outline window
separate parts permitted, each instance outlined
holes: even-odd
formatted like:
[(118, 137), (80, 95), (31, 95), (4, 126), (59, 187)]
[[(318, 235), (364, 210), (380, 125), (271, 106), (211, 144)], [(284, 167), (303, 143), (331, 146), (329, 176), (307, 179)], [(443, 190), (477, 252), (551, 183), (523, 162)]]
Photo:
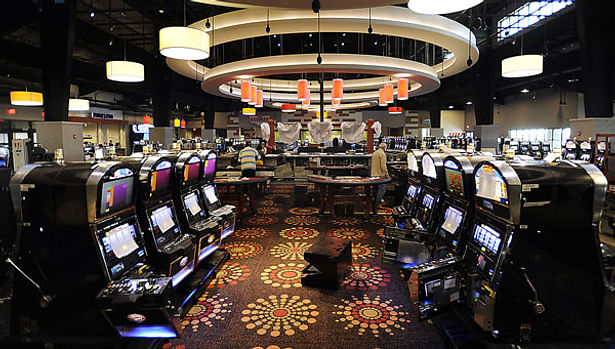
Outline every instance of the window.
[(516, 34), (517, 33), (570, 6), (574, 4), (575, 0), (544, 0), (542, 1), (531, 1), (526, 3), (508, 15), (498, 21), (498, 33), (497, 40), (501, 41)]
[(548, 143), (551, 145), (551, 149), (555, 149), (557, 147), (563, 147), (568, 139), (570, 139), (571, 132), (570, 128), (558, 128), (554, 129), (541, 128), (537, 129), (513, 129), (509, 130), (509, 138), (520, 141), (539, 141)]

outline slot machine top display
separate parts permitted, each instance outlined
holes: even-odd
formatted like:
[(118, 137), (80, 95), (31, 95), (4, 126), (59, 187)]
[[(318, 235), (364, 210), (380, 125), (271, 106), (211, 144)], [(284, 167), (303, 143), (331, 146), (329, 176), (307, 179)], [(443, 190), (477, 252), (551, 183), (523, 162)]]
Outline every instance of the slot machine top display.
[(202, 163), (201, 158), (197, 152), (183, 152), (178, 155), (175, 165), (175, 170), (176, 182), (180, 191), (184, 190), (184, 189), (198, 184), (201, 180), (201, 167)]
[(202, 179), (203, 183), (212, 183), (216, 175), (217, 155), (215, 151), (211, 150), (203, 150), (199, 152), (199, 156), (200, 156), (203, 164)]

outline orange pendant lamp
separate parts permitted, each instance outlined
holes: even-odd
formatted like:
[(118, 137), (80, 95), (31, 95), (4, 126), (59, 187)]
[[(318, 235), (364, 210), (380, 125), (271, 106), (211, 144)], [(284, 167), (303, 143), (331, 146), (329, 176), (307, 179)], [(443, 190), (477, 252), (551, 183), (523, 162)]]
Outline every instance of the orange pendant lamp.
[(251, 100), (247, 103), (252, 106), (256, 105), (257, 101), (257, 96), (258, 88), (255, 86), (251, 86), (250, 99)]
[(393, 103), (394, 99), (394, 86), (391, 84), (385, 84), (384, 86), (385, 96), (385, 100), (387, 104)]
[(311, 102), (311, 93), (309, 89), (307, 92), (307, 98), (301, 102), (304, 107), (310, 106)]
[(341, 104), (341, 100), (339, 99), (332, 99), (331, 104), (335, 107), (339, 107)]
[(151, 116), (149, 115), (145, 115), (144, 118), (144, 124), (149, 125), (151, 125)]
[(241, 86), (241, 101), (244, 102), (250, 102), (251, 98), (251, 85), (250, 81), (242, 81)]
[(343, 99), (343, 79), (337, 78), (339, 79), (334, 79), (332, 83), (332, 100), (339, 100)]
[(296, 110), (296, 105), (294, 104), (283, 104), (281, 110), (282, 112), (289, 113), (294, 113)]
[(259, 108), (263, 107), (263, 91), (259, 90), (257, 92), (257, 98), (256, 102), (255, 107)]
[(385, 92), (383, 88), (379, 90), (379, 101), (378, 105), (381, 106), (387, 106), (387, 103), (385, 99)]
[(297, 81), (297, 98), (299, 101), (303, 101), (307, 99), (308, 97), (308, 81), (305, 79), (301, 79)]
[(405, 78), (399, 78), (398, 81), (398, 100), (408, 100), (409, 96), (409, 79)]

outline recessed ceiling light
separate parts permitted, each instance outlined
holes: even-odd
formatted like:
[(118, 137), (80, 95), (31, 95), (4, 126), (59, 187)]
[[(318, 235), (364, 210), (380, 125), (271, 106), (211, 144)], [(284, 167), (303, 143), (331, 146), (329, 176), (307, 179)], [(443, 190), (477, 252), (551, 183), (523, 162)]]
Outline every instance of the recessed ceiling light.
[(160, 9), (157, 11), (161, 14), (164, 14), (165, 12), (165, 10), (164, 9)]
[(96, 13), (92, 10), (90, 13), (90, 18), (92, 18), (93, 19), (96, 15)]
[(529, 89), (525, 88), (520, 91), (520, 92), (526, 94), (524, 93), (528, 93), (531, 91)]
[(466, 102), (466, 105), (470, 105), (474, 104), (470, 101)]
[(449, 105), (448, 108), (448, 109), (452, 109), (455, 107), (453, 105)]

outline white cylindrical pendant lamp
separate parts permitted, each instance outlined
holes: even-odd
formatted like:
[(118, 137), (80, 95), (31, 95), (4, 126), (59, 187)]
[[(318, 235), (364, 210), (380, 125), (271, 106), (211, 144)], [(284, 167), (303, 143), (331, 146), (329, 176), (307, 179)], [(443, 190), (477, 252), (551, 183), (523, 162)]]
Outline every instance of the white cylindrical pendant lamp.
[(521, 55), (507, 58), (502, 61), (502, 77), (507, 78), (515, 78), (528, 77), (538, 75), (543, 72), (543, 55)]
[(144, 81), (144, 65), (140, 63), (129, 61), (107, 61), (106, 64), (106, 75), (109, 80), (121, 82), (140, 82)]
[(174, 26), (162, 28), (159, 32), (159, 43), (160, 53), (165, 56), (171, 58), (183, 60), (200, 60), (207, 59), (210, 54), (210, 39), (208, 33), (198, 29), (189, 27)]

